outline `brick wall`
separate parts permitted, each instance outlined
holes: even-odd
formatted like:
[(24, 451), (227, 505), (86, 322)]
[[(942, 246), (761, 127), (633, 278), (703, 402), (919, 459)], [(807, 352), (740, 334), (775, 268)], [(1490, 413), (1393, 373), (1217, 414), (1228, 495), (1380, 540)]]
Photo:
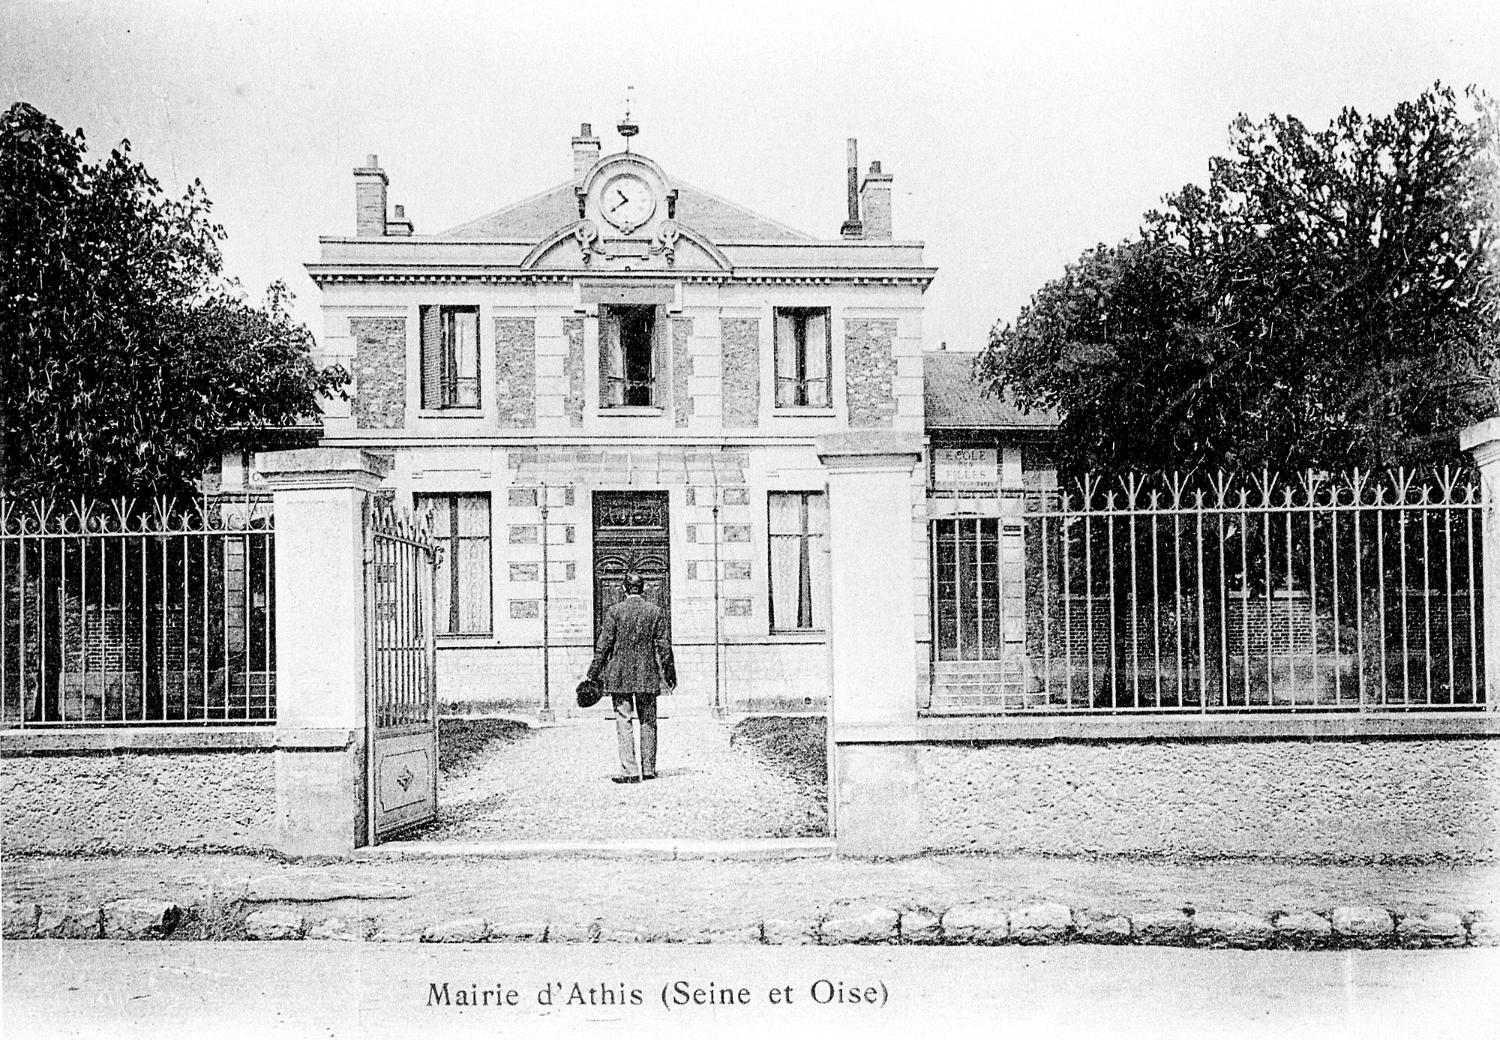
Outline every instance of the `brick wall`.
[(721, 322), (723, 399), (722, 406), (722, 426), (727, 427), (753, 427), (758, 425), (759, 406), (760, 340), (758, 319), (725, 319)]
[(677, 318), (672, 321), (672, 368), (674, 423), (678, 427), (686, 426), (692, 413), (692, 400), (690, 390), (690, 381), (692, 370), (690, 343), (693, 327), (692, 319)]
[(570, 317), (563, 320), (563, 327), (567, 342), (566, 370), (568, 383), (564, 406), (570, 427), (579, 427), (583, 426), (584, 408), (584, 318)]
[(849, 423), (850, 427), (891, 427), (896, 413), (894, 382), (896, 368), (893, 347), (897, 327), (895, 320), (881, 319), (877, 320), (850, 320), (845, 322), (846, 383)]
[(356, 425), (363, 429), (398, 429), (403, 427), (405, 414), (406, 322), (404, 318), (386, 317), (382, 318), (351, 318), (350, 328), (355, 348), (354, 366), (355, 394), (353, 409)]
[(536, 422), (536, 331), (534, 318), (495, 318), (494, 328), (496, 378), (495, 389), (498, 426), (530, 429)]

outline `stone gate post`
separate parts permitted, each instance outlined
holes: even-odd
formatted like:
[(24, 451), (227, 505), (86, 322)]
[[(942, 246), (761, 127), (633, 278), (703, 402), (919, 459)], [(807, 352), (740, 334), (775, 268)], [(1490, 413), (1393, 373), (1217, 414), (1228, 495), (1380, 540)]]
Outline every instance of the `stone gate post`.
[(1500, 418), (1492, 418), (1460, 431), (1460, 447), (1471, 453), (1478, 468), (1485, 503), (1482, 515), (1482, 574), (1483, 592), (1480, 600), (1483, 622), (1484, 700), (1489, 711), (1500, 710)]
[(832, 685), (829, 703), (831, 812), (837, 847), (843, 855), (892, 856), (920, 851), (917, 749), (915, 745), (917, 658), (912, 472), (921, 455), (921, 438), (913, 433), (874, 431), (826, 435), (818, 439), (817, 448), (828, 478), (830, 575), (829, 637)]
[(363, 519), (367, 502), (389, 469), (389, 461), (359, 449), (313, 448), (262, 454), (258, 464), (273, 492), (275, 533), (275, 628), (277, 675), (277, 732), (276, 771), (278, 848), (288, 855), (341, 855), (365, 843), (365, 640), (363, 554)]

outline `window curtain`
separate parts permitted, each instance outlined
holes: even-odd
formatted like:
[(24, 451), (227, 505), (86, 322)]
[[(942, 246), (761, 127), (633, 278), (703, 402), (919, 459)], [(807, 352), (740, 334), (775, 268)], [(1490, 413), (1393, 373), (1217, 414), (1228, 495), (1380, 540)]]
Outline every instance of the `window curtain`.
[(479, 408), (478, 335), (478, 310), (465, 309), (448, 311), (450, 348), (449, 353), (454, 379), (454, 393), (452, 404), (457, 407)]
[(829, 314), (825, 311), (808, 314), (804, 323), (805, 339), (803, 380), (805, 388), (805, 404), (815, 407), (827, 407), (829, 403), (828, 387), (829, 347)]
[(787, 311), (777, 311), (775, 321), (775, 335), (774, 340), (776, 375), (776, 407), (791, 407), (797, 404), (798, 373), (797, 364), (797, 323), (795, 313)]
[(457, 588), (460, 632), (488, 633), (491, 629), (491, 590), (490, 501), (488, 495), (462, 495), (456, 497), (457, 517), (457, 534), (456, 561), (458, 568)]

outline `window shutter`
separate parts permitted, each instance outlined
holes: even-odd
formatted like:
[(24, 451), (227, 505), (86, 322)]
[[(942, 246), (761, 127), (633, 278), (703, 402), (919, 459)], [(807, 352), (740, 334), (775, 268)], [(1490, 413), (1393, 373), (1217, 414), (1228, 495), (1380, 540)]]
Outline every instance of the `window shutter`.
[(426, 409), (438, 409), (444, 406), (443, 389), (443, 346), (440, 307), (423, 305), (420, 309), (421, 389), (421, 406)]
[(623, 405), (623, 380), (624, 368), (619, 314), (612, 311), (602, 311), (599, 321), (600, 377), (600, 405), (604, 407)]
[(794, 314), (788, 311), (777, 311), (775, 321), (774, 347), (776, 374), (776, 407), (787, 407), (796, 404), (796, 387), (798, 375), (796, 368), (797, 353), (796, 344), (796, 320)]
[(829, 315), (827, 311), (808, 314), (805, 324), (805, 343), (804, 370), (801, 375), (806, 387), (805, 403), (811, 406), (824, 407), (830, 406), (829, 387)]
[(667, 327), (662, 308), (658, 307), (651, 312), (652, 330), (652, 350), (650, 376), (651, 381), (650, 399), (652, 407), (663, 408), (667, 407), (667, 343), (669, 339)]

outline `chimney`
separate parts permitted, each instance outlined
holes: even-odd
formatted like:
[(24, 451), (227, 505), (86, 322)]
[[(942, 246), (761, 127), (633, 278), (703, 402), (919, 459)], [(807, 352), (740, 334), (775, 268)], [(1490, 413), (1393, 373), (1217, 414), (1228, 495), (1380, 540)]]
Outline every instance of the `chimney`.
[(575, 181), (581, 181), (584, 176), (600, 157), (601, 148), (599, 139), (593, 135), (590, 123), (581, 123), (579, 133), (572, 140), (574, 177)]
[(864, 219), (864, 238), (871, 240), (892, 240), (891, 189), (892, 176), (882, 172), (880, 161), (872, 161), (860, 189), (860, 201)]
[(863, 228), (860, 218), (860, 196), (858, 177), (857, 139), (849, 138), (847, 142), (847, 194), (848, 216), (841, 228), (841, 235), (846, 238), (863, 238)]
[(387, 192), (388, 180), (384, 172), (379, 166), (377, 155), (369, 154), (364, 166), (354, 168), (356, 203), (356, 233), (358, 237), (380, 237), (385, 235), (387, 219)]
[(410, 237), (413, 233), (413, 223), (406, 217), (404, 205), (397, 204), (393, 206), (393, 216), (386, 221), (385, 234), (391, 236)]

